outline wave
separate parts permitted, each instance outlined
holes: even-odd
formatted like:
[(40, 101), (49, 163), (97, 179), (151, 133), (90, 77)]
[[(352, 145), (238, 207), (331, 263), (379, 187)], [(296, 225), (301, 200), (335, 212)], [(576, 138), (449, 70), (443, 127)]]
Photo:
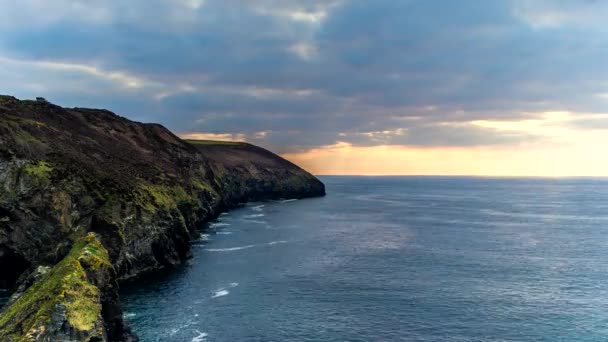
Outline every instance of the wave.
[(221, 252), (234, 251), (246, 249), (255, 247), (257, 245), (248, 245), (244, 246), (235, 247), (227, 248), (212, 248), (206, 249), (207, 251), (214, 252)]
[(282, 244), (286, 243), (289, 241), (279, 240), (281, 241), (276, 241), (270, 242), (266, 245), (271, 245)]
[(268, 222), (261, 220), (244, 220), (248, 223), (263, 224), (267, 224)]
[(271, 246), (279, 244), (284, 244), (289, 242), (284, 240), (280, 240), (278, 241), (273, 241), (263, 244), (254, 244), (242, 246), (226, 248), (212, 248), (206, 249), (206, 251), (213, 252), (224, 252), (235, 251), (252, 248), (256, 247), (267, 246)]
[(195, 337), (190, 341), (193, 342), (202, 342), (206, 341), (206, 337), (209, 335), (206, 333), (198, 331), (200, 330), (195, 330), (198, 335), (199, 333), (199, 335)]
[(262, 213), (260, 213), (258, 214), (245, 215), (244, 218), (258, 218), (263, 217), (266, 215)]
[(124, 312), (123, 314), (123, 318), (131, 318), (136, 317), (136, 313), (134, 313)]
[(232, 224), (221, 222), (214, 222), (209, 225), (210, 228), (217, 228), (230, 226)]
[(172, 336), (176, 334), (180, 331), (184, 329), (188, 328), (193, 325), (196, 325), (197, 323), (195, 321), (191, 320), (186, 323), (175, 328), (171, 329), (170, 334)]
[[(230, 292), (226, 287), (222, 287), (222, 288), (217, 289), (212, 296), (212, 298), (215, 298), (225, 296), (229, 294), (230, 294)], [(237, 282), (231, 282), (228, 287), (231, 288), (237, 287), (240, 284)]]
[(209, 241), (209, 236), (211, 235), (207, 234), (201, 233), (199, 237), (200, 240), (205, 241)]
[(298, 199), (284, 199), (286, 200), (281, 200), (280, 203), (288, 203), (298, 201)]
[(251, 208), (252, 210), (256, 211), (260, 212), (258, 211), (262, 211), (265, 206), (266, 205), (261, 204), (263, 205), (258, 205)]
[(216, 233), (216, 234), (221, 235), (229, 235), (234, 233), (230, 231), (219, 231), (217, 232)]
[(230, 293), (228, 290), (224, 289), (220, 289), (220, 290), (214, 292), (214, 293), (211, 298), (216, 298), (226, 296)]

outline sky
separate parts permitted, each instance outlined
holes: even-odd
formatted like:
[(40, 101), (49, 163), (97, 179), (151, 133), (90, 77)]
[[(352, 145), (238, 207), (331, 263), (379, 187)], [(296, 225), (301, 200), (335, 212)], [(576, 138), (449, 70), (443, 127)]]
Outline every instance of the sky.
[(403, 175), (608, 176), (608, 159), (602, 157), (608, 138), (608, 1), (594, 0), (417, 0), (85, 0), (0, 0), (0, 93), (28, 99), (41, 96), (54, 103), (66, 106), (106, 108), (133, 120), (161, 123), (184, 138), (241, 140), (267, 147), (316, 174)]

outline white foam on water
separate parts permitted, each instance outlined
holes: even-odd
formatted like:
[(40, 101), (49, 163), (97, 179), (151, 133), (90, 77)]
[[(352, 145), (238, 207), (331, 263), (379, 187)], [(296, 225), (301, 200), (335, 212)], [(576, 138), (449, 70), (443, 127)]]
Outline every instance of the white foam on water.
[(265, 206), (266, 205), (261, 204), (263, 205), (258, 205), (251, 208), (252, 210), (260, 212), (261, 211), (262, 211)]
[(232, 224), (221, 222), (215, 222), (210, 224), (210, 228), (214, 228), (225, 227), (229, 226)]
[(221, 235), (229, 235), (234, 233), (230, 231), (218, 231), (220, 232), (216, 232), (216, 234)]
[(266, 215), (262, 213), (258, 213), (260, 214), (253, 214), (244, 216), (244, 218), (258, 218), (263, 217)]
[(123, 318), (131, 318), (136, 317), (136, 313), (134, 313), (124, 312), (123, 314)]
[(271, 246), (279, 244), (284, 244), (289, 242), (284, 240), (279, 240), (277, 241), (273, 241), (263, 244), (254, 244), (243, 246), (234, 247), (226, 248), (212, 248), (206, 249), (206, 251), (215, 252), (223, 252), (236, 251), (246, 249), (263, 246)]
[(267, 222), (266, 221), (258, 220), (244, 220), (249, 223), (262, 224), (267, 224)]
[(198, 331), (200, 330), (195, 330), (196, 333), (200, 335), (194, 337), (191, 341), (192, 342), (202, 342), (206, 341), (206, 337), (209, 335), (206, 333)]
[(214, 292), (214, 293), (211, 298), (216, 298), (224, 296), (227, 296), (230, 292), (227, 290), (223, 288)]
[(216, 290), (212, 296), (212, 298), (216, 298), (228, 295), (231, 292), (226, 288), (234, 288), (238, 286), (240, 284), (237, 282), (233, 282), (228, 285), (230, 286), (220, 288)]
[(298, 199), (284, 199), (286, 200), (282, 200), (279, 202), (284, 203), (288, 203), (298, 201)]
[(197, 323), (193, 321), (189, 321), (188, 323), (182, 325), (175, 328), (171, 329), (170, 334), (172, 336), (174, 335), (181, 330), (189, 327), (196, 324)]
[(219, 217), (223, 217), (229, 215), (229, 213), (228, 212), (224, 212), (220, 214)]
[(209, 234), (207, 234), (201, 233), (199, 239), (200, 237), (200, 240), (204, 241), (208, 241), (209, 239)]
[(255, 247), (257, 245), (247, 245), (245, 246), (234, 247), (228, 248), (212, 248), (206, 249), (207, 251), (214, 252), (224, 252), (241, 250)]
[(268, 243), (267, 245), (271, 245), (270, 246), (278, 244), (283, 244), (288, 242), (289, 241), (281, 240), (279, 241), (273, 241)]

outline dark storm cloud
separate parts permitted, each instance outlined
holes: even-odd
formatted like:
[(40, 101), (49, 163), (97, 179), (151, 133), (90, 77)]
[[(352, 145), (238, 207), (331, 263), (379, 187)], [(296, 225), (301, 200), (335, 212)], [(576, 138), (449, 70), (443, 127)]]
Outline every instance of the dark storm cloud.
[(179, 133), (206, 132), (244, 134), (259, 143), (284, 151), (304, 149), (344, 141), (358, 145), (401, 144), (424, 146), (463, 146), (510, 145), (541, 138), (470, 125), (471, 120), (517, 120), (532, 117), (534, 112), (557, 110), (604, 112), (608, 100), (598, 94), (608, 93), (608, 69), (603, 66), (608, 54), (608, 31), (602, 24), (608, 9), (604, 2), (576, 1), (401, 1), (383, 0), (305, 1), (163, 0), (126, 2), (59, 0), (51, 6), (39, 1), (29, 0), (6, 6), (0, 17), (0, 67), (0, 91), (26, 97), (42, 95), (61, 104), (106, 107), (138, 120), (161, 122)]

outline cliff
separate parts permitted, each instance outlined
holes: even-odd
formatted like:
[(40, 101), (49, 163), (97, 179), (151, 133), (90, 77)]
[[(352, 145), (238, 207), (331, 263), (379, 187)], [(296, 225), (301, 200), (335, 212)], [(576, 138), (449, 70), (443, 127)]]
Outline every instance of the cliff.
[[(127, 340), (131, 338), (123, 324), (116, 289), (116, 281), (182, 263), (190, 254), (189, 243), (204, 223), (224, 210), (248, 201), (287, 198), (299, 198), (324, 195), (324, 185), (306, 171), (268, 151), (248, 144), (205, 141), (184, 141), (160, 125), (134, 122), (104, 110), (77, 108), (67, 109), (42, 101), (23, 101), (7, 96), (0, 96), (0, 286), (17, 289), (10, 304), (0, 316), (0, 341), (38, 340), (111, 341)], [(90, 257), (92, 248), (98, 253), (92, 267)]]

